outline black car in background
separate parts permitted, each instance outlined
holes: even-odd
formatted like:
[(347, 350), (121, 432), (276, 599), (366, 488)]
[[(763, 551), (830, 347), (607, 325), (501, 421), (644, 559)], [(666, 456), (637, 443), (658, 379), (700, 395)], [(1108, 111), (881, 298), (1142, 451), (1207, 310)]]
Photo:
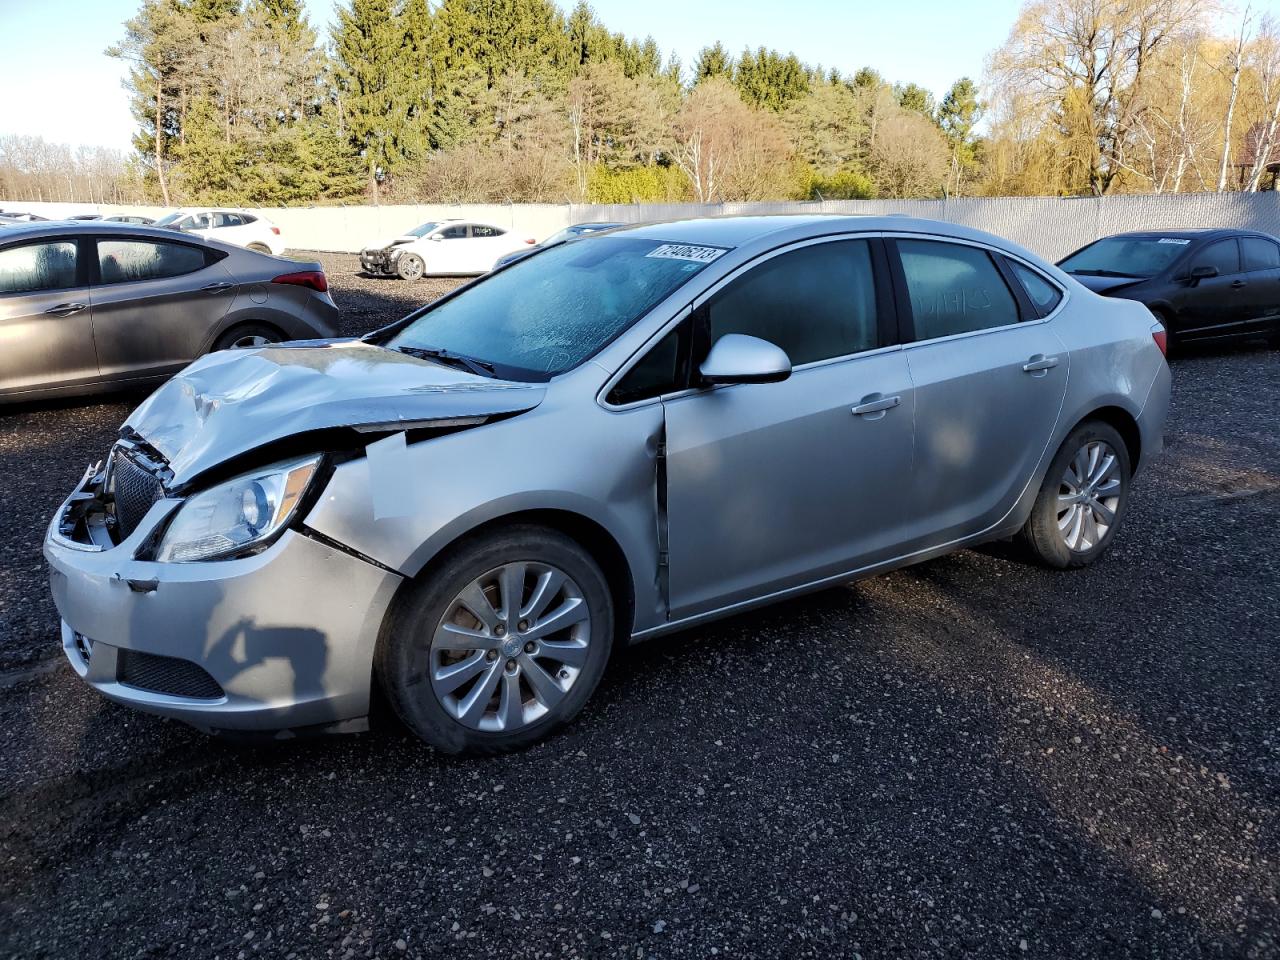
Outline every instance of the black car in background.
[(1280, 241), (1266, 234), (1230, 229), (1135, 232), (1106, 237), (1084, 247), (1060, 261), (1057, 266), (1100, 295), (1136, 300), (1146, 305), (1166, 327), (1170, 345), (1197, 340), (1263, 336), (1280, 347)]

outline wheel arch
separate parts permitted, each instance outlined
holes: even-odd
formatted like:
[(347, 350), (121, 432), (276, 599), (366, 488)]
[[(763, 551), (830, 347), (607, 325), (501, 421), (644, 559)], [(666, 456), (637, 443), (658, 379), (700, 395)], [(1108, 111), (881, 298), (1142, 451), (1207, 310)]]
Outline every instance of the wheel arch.
[(1108, 405), (1097, 408), (1079, 419), (1067, 432), (1067, 437), (1083, 423), (1090, 420), (1098, 420), (1107, 424), (1115, 429), (1124, 441), (1130, 461), (1131, 473), (1136, 475), (1142, 454), (1142, 443), (1141, 432), (1137, 419), (1127, 410), (1119, 406)]
[(634, 630), (636, 597), (634, 575), (621, 544), (603, 525), (583, 514), (560, 508), (534, 508), (510, 512), (489, 518), (461, 532), (439, 548), (414, 575), (406, 578), (398, 594), (406, 593), (423, 580), (430, 577), (453, 552), (468, 541), (497, 529), (522, 524), (542, 526), (567, 536), (585, 549), (600, 566), (608, 584), (615, 611), (615, 642), (619, 647), (627, 645)]

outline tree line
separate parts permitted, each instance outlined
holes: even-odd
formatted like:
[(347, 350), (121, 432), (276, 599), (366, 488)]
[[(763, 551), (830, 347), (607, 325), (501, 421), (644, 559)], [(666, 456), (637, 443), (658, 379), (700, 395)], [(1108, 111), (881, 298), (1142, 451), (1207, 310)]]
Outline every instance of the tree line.
[[(178, 203), (280, 205), (337, 202), (628, 202), (939, 197), (945, 195), (1068, 195), (1263, 188), (1269, 159), (1280, 159), (1280, 29), (1249, 7), (1229, 18), (1206, 0), (1029, 0), (989, 65), (982, 85), (961, 77), (940, 101), (916, 83), (892, 83), (869, 67), (847, 75), (762, 46), (734, 54), (715, 42), (685, 66), (650, 39), (638, 40), (610, 31), (584, 1), (565, 14), (552, 0), (344, 0), (325, 44), (308, 22), (298, 0), (145, 0), (108, 53), (129, 63), (128, 86), (137, 129), (131, 158), (116, 158), (115, 178), (68, 152), (57, 164), (29, 159), (59, 148), (0, 139), (0, 194), (59, 200), (65, 190)], [(68, 167), (99, 170), (96, 181), (65, 176)]]

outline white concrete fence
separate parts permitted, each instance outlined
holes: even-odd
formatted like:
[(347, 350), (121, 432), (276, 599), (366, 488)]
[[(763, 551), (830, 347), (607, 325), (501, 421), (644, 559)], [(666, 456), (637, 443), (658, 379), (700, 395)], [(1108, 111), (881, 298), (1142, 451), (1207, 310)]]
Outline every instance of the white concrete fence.
[[(1254, 193), (1135, 195), (1094, 198), (974, 198), (904, 201), (887, 200), (706, 204), (581, 205), (565, 204), (336, 206), (250, 209), (277, 224), (291, 249), (302, 251), (354, 252), (371, 243), (385, 241), (418, 224), (448, 218), (474, 219), (508, 228), (520, 236), (541, 240), (569, 224), (587, 221), (644, 222), (713, 215), (777, 213), (902, 214), (958, 223), (1008, 237), (1052, 261), (1101, 236), (1132, 230), (1234, 227), (1280, 235), (1280, 192)], [(108, 215), (135, 213), (157, 217), (168, 211), (158, 207), (0, 201), (0, 210), (23, 210), (50, 217), (92, 212)]]

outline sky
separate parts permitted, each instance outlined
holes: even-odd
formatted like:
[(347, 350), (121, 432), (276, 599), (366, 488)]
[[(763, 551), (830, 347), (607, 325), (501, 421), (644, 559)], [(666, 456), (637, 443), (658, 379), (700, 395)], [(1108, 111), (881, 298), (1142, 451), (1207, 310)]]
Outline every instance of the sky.
[[(765, 46), (796, 54), (804, 62), (848, 72), (870, 65), (891, 81), (915, 81), (941, 97), (956, 78), (967, 75), (979, 81), (987, 55), (1003, 41), (1023, 0), (912, 0), (896, 3), (866, 0), (592, 0), (598, 16), (611, 29), (640, 39), (651, 34), (666, 54), (674, 52), (688, 68), (700, 48), (719, 40), (734, 56), (746, 46)], [(122, 23), (136, 12), (139, 0), (0, 0), (0, 40), (6, 53), (0, 59), (0, 134), (37, 134), (55, 142), (129, 149), (134, 124), (123, 87), (124, 64), (103, 55), (106, 46), (123, 38)], [(306, 0), (310, 21), (325, 35), (333, 18), (334, 0)], [(556, 0), (567, 10), (573, 0)]]

